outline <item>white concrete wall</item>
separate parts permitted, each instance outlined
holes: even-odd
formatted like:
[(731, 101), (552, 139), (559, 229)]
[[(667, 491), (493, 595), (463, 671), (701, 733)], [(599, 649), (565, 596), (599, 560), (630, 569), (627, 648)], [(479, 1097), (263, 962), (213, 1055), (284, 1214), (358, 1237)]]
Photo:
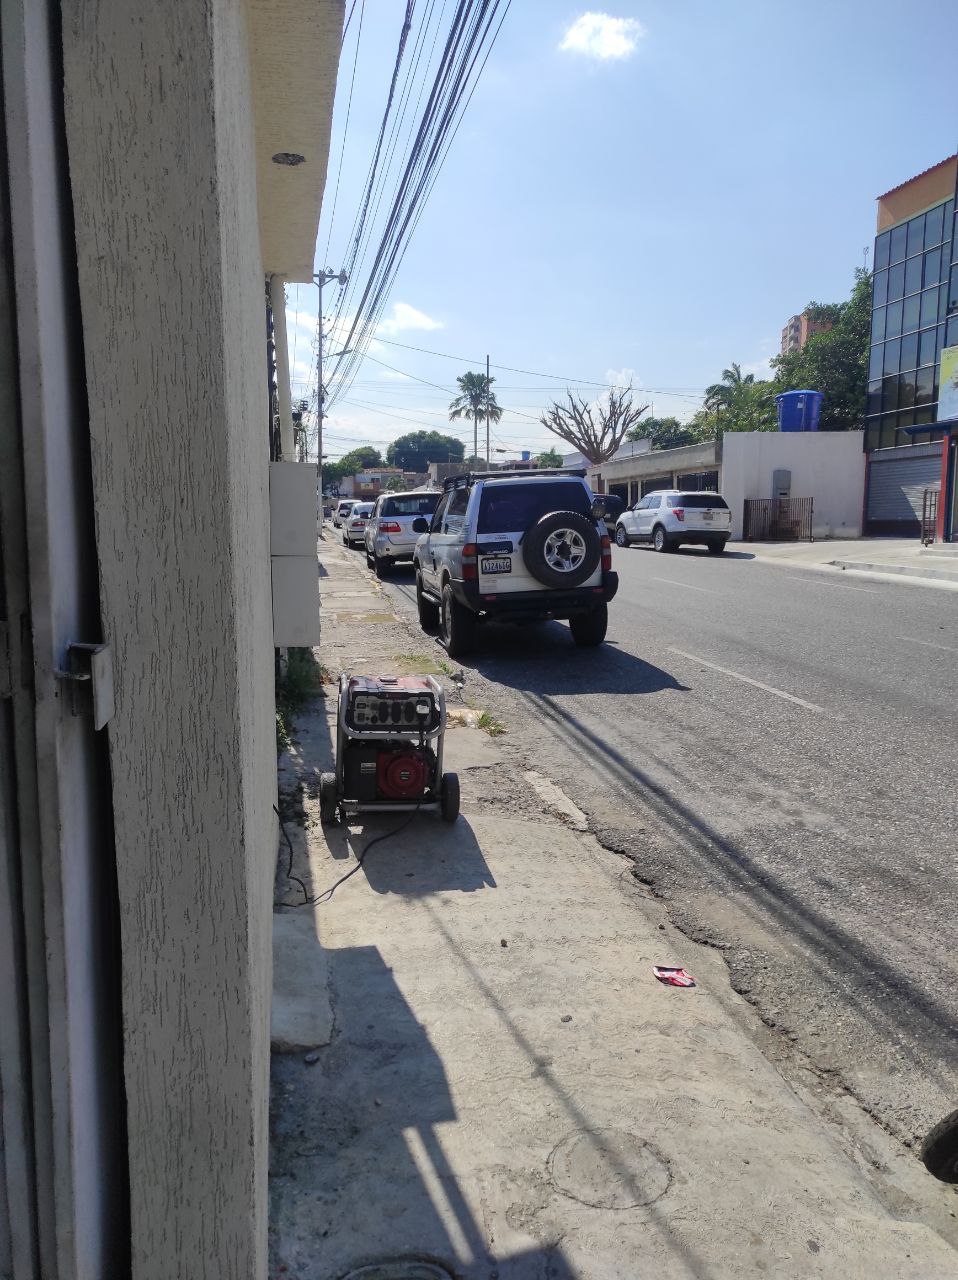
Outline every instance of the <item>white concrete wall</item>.
[(146, 0), (63, 0), (67, 132), (74, 206), (91, 430), (104, 636), (115, 654), (116, 717), (109, 727), (123, 951), (123, 991), (134, 1280), (204, 1277), (260, 1278), (265, 1275), (271, 887), (275, 848), (275, 755), (269, 572), (264, 296), (257, 213), (244, 0), (175, 4)]
[(853, 538), (861, 536), (865, 464), (862, 431), (784, 433), (780, 432), (725, 433), (722, 446), (722, 492), (732, 511), (732, 538), (742, 537), (743, 507), (745, 498), (768, 498), (774, 496), (772, 489), (773, 471), (784, 468), (791, 470), (791, 497), (813, 497), (813, 533), (816, 538), (827, 537)]

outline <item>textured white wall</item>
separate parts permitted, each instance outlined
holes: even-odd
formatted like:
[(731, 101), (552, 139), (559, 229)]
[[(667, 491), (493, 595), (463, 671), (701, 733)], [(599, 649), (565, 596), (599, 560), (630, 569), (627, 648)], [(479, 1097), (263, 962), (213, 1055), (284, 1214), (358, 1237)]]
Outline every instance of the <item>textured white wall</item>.
[(133, 1273), (135, 1280), (265, 1276), (270, 896), (275, 834), (271, 810), (275, 781), (267, 498), (264, 282), (259, 247), (244, 0), (181, 4), (144, 0), (63, 0), (66, 106), (92, 435), (104, 636), (114, 651), (117, 713), (109, 728), (122, 922), (125, 1055), (131, 1166)]
[(771, 498), (773, 470), (783, 468), (791, 470), (791, 497), (813, 497), (813, 532), (815, 537), (855, 538), (861, 535), (865, 463), (862, 431), (792, 433), (774, 432), (726, 433), (723, 442), (721, 490), (732, 511), (732, 538), (741, 539), (744, 498)]

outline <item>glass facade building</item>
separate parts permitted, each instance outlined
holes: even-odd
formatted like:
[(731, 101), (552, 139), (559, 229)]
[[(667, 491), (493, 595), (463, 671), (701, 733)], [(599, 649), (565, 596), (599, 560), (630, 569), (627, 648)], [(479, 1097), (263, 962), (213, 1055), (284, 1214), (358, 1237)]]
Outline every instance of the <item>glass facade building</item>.
[(937, 429), (938, 361), (942, 346), (958, 345), (958, 234), (953, 197), (882, 231), (875, 239), (865, 445), (867, 450), (941, 439), (942, 431)]

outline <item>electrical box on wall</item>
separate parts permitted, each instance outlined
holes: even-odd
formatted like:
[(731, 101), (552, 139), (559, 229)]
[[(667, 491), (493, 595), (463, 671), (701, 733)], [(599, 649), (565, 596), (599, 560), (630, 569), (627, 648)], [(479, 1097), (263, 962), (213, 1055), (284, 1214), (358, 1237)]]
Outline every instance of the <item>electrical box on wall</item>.
[(272, 582), (273, 641), (275, 647), (307, 647), (318, 644), (320, 639), (317, 540), (317, 489), (318, 471), (316, 465), (290, 462), (270, 462), (270, 535)]
[(789, 498), (791, 489), (791, 471), (787, 469), (775, 469), (772, 474), (772, 496), (775, 498)]

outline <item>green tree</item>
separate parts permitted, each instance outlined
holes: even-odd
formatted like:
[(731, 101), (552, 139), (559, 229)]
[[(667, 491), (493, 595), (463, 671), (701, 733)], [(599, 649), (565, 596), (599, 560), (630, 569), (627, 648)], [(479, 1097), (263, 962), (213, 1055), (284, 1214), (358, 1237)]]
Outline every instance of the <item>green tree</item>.
[(391, 476), (387, 482), (385, 487), (387, 491), (394, 492), (403, 491), (406, 487), (406, 482), (403, 476)]
[(536, 462), (540, 468), (561, 468), (563, 464), (562, 456), (557, 449), (552, 447), (536, 456)]
[(412, 472), (425, 473), (429, 462), (461, 462), (464, 454), (463, 442), (451, 436), (434, 431), (419, 430), (399, 437), (388, 446), (386, 456), (388, 463)]
[(456, 379), (461, 392), (449, 405), (449, 418), (452, 422), (463, 418), (472, 419), (474, 426), (474, 452), (478, 454), (478, 442), (479, 422), (487, 417), (490, 423), (498, 423), (502, 415), (502, 411), (491, 388), (495, 378), (488, 378), (482, 373), (467, 372)]
[(859, 267), (849, 300), (836, 304), (810, 303), (806, 309), (814, 320), (831, 320), (832, 329), (811, 335), (802, 351), (779, 355), (772, 362), (775, 373), (775, 391), (780, 392), (809, 389), (821, 392), (823, 397), (820, 430), (847, 430), (862, 426), (864, 417), (867, 385), (871, 297), (870, 275)]
[(379, 468), (384, 465), (382, 456), (378, 450), (371, 446), (360, 446), (343, 456), (340, 463), (345, 469), (344, 474), (355, 474), (362, 471)]
[(650, 439), (652, 450), (658, 450), (686, 446), (696, 443), (700, 440), (700, 436), (691, 424), (683, 424), (675, 416), (644, 418), (627, 433), (626, 440), (635, 441)]

